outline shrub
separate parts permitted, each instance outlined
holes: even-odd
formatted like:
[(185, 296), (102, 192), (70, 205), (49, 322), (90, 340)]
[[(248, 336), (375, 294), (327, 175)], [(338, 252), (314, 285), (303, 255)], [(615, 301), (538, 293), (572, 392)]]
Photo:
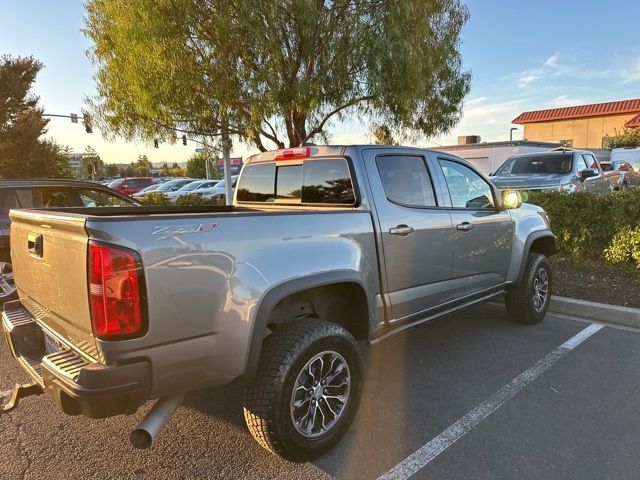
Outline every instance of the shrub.
[(633, 262), (637, 268), (640, 268), (640, 227), (634, 228), (626, 228), (616, 234), (613, 239), (609, 247), (605, 249), (604, 255), (606, 260), (612, 263), (622, 263)]
[(146, 205), (170, 205), (168, 198), (161, 193), (157, 192), (151, 192), (147, 194), (137, 200)]
[(190, 194), (183, 195), (177, 198), (176, 205), (183, 206), (198, 206), (217, 205), (217, 203), (213, 200), (204, 199), (203, 197), (197, 194), (193, 193), (188, 193)]
[(546, 210), (550, 220), (552, 228), (558, 238), (557, 245), (559, 251), (570, 256), (585, 258), (603, 258), (605, 250), (611, 245), (615, 237), (626, 229), (633, 229), (640, 226), (640, 189), (632, 189), (600, 196), (587, 192), (581, 191), (573, 193), (554, 191), (529, 193), (527, 202), (539, 205)]

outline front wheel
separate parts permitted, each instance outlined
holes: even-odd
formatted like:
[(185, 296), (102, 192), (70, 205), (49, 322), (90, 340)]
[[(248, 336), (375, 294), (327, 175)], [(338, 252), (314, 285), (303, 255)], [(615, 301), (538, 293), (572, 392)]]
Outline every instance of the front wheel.
[(552, 279), (550, 266), (546, 256), (537, 253), (529, 253), (524, 273), (520, 282), (510, 287), (507, 294), (505, 302), (508, 314), (512, 321), (525, 324), (534, 324), (542, 321), (546, 314), (550, 303)]
[(354, 338), (342, 327), (325, 321), (314, 319), (295, 320), (282, 326), (264, 341), (257, 378), (245, 388), (244, 411), (245, 421), (252, 435), (262, 447), (288, 460), (298, 462), (313, 459), (333, 447), (344, 435), (352, 422), (358, 406), (362, 380), (362, 361), (360, 351)]

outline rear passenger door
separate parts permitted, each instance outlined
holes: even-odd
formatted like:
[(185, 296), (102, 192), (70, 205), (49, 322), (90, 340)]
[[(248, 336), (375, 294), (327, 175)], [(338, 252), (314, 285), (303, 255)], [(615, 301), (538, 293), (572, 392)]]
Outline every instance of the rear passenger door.
[(409, 319), (414, 315), (418, 318), (447, 300), (452, 266), (452, 223), (450, 213), (439, 205), (433, 175), (428, 166), (426, 155), (410, 150), (403, 154), (394, 149), (385, 154), (377, 149), (364, 151), (366, 168), (373, 193), (380, 230), (388, 296), (393, 321)]
[(510, 212), (497, 210), (493, 190), (488, 182), (477, 172), (467, 165), (452, 158), (435, 158), (440, 178), (447, 187), (448, 195), (447, 202), (453, 225), (453, 259), (451, 288), (452, 300), (458, 300), (504, 284), (510, 264), (514, 228)]

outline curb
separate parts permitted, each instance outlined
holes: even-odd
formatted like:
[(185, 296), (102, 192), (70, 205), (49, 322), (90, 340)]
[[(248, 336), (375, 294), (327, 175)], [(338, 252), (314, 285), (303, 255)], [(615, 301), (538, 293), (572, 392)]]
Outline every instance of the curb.
[(558, 296), (552, 296), (548, 312), (586, 319), (606, 324), (612, 324), (636, 328), (640, 328), (640, 309), (606, 304)]

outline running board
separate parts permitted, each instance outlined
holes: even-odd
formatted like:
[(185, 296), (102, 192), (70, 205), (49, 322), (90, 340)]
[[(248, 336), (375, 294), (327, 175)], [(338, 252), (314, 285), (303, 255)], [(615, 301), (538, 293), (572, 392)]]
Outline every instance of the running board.
[(458, 312), (479, 304), (484, 304), (498, 297), (503, 296), (507, 293), (506, 290), (500, 290), (495, 292), (478, 298), (437, 312), (414, 321), (404, 323), (396, 327), (391, 326), (390, 329), (383, 332), (377, 337), (370, 341), (370, 344), (376, 344), (389, 338), (437, 319), (454, 314)]

